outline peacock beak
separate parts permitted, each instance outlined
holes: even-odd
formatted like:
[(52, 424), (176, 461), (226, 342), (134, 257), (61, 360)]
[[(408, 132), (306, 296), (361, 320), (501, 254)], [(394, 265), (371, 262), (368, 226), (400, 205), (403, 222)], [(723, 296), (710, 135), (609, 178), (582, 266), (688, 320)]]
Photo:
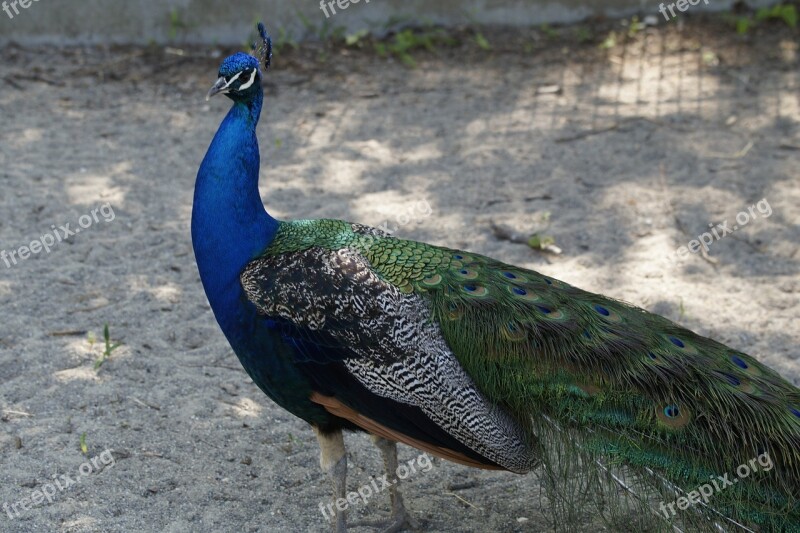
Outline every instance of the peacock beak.
[(221, 92), (224, 92), (228, 87), (228, 83), (224, 77), (220, 77), (208, 92), (206, 98), (206, 102), (213, 96)]

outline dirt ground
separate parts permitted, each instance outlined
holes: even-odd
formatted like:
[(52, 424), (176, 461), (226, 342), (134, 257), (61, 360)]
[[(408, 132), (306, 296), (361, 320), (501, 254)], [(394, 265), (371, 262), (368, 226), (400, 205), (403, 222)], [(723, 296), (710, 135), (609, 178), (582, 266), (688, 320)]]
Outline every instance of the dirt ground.
[[(800, 385), (800, 81), (798, 32), (772, 23), (741, 37), (717, 16), (644, 29), (627, 38), (618, 23), (595, 23), (557, 30), (482, 29), (492, 50), (481, 50), (470, 31), (459, 32), (460, 44), (414, 53), (415, 70), (369, 51), (312, 44), (278, 54), (268, 78), (266, 104), (259, 131), (262, 156), (261, 189), (265, 204), (277, 218), (339, 218), (388, 227), (401, 236), (480, 252), (633, 303), (753, 355)], [(194, 265), (189, 228), (193, 183), (200, 161), (229, 104), (226, 99), (203, 100), (226, 49), (104, 48), (23, 48), (12, 45), (0, 50), (0, 249), (12, 252), (49, 232), (52, 250), (0, 265), (0, 503), (0, 531), (302, 532), (327, 530), (318, 504), (328, 501), (329, 485), (318, 466), (318, 446), (308, 426), (274, 406), (248, 379), (214, 322)], [(404, 484), (406, 504), (428, 532), (552, 531), (553, 524), (536, 477), (484, 472), (438, 461), (430, 471), (413, 474)], [(364, 435), (348, 436), (351, 490), (382, 474), (379, 455)], [(552, 236), (562, 254), (544, 253), (498, 237), (492, 224)], [(713, 242), (706, 255), (675, 251), (722, 222), (738, 229)], [(350, 519), (386, 517), (388, 495), (352, 509)], [(118, 346), (102, 364), (105, 323)], [(613, 47), (598, 47), (612, 26), (620, 31)], [(82, 231), (60, 243), (62, 224)], [(18, 503), (53, 493), (26, 511)], [(404, 461), (418, 456), (414, 449), (401, 448)], [(590, 43), (576, 37), (593, 31)]]

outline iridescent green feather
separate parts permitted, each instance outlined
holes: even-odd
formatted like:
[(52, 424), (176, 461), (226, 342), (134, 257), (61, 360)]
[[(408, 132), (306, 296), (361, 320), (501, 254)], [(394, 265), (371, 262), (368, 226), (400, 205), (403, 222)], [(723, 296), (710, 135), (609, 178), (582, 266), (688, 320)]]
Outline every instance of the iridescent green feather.
[[(768, 531), (800, 529), (800, 391), (750, 356), (693, 333), (664, 318), (601, 295), (592, 294), (536, 272), (507, 265), (480, 255), (365, 232), (361, 227), (338, 221), (321, 220), (284, 223), (268, 253), (284, 253), (315, 246), (333, 249), (351, 247), (366, 257), (379, 275), (405, 292), (419, 294), (429, 302), (432, 320), (437, 321), (448, 344), (480, 390), (530, 428), (532, 444), (542, 447), (546, 481), (561, 503), (553, 507), (564, 517), (581, 514), (580, 506), (590, 506), (613, 519), (620, 506), (612, 501), (632, 497), (634, 506), (656, 507), (662, 499), (668, 503), (725, 473), (735, 477), (736, 468), (767, 452), (773, 466), (714, 493), (708, 505), (731, 520)], [(713, 522), (691, 510), (681, 511), (676, 520), (694, 527), (714, 529)], [(730, 529), (732, 523), (719, 517), (718, 522)], [(573, 494), (573, 506), (563, 504)]]

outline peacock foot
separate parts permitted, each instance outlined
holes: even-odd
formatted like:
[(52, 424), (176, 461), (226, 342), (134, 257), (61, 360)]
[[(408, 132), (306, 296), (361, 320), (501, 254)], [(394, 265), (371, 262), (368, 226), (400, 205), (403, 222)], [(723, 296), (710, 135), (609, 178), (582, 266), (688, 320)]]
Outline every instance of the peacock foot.
[(391, 517), (387, 520), (365, 521), (350, 522), (350, 527), (369, 527), (384, 533), (398, 533), (404, 531), (417, 531), (420, 527), (419, 523), (403, 508), (398, 512), (393, 512)]

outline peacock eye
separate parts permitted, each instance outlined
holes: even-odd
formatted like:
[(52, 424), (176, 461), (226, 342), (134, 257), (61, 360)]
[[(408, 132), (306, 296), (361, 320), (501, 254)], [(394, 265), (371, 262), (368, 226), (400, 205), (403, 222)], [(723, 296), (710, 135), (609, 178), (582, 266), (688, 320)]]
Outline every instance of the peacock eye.
[(243, 71), (242, 71), (238, 78), (239, 83), (240, 85), (244, 83), (248, 80), (249, 76), (249, 70), (245, 70)]

